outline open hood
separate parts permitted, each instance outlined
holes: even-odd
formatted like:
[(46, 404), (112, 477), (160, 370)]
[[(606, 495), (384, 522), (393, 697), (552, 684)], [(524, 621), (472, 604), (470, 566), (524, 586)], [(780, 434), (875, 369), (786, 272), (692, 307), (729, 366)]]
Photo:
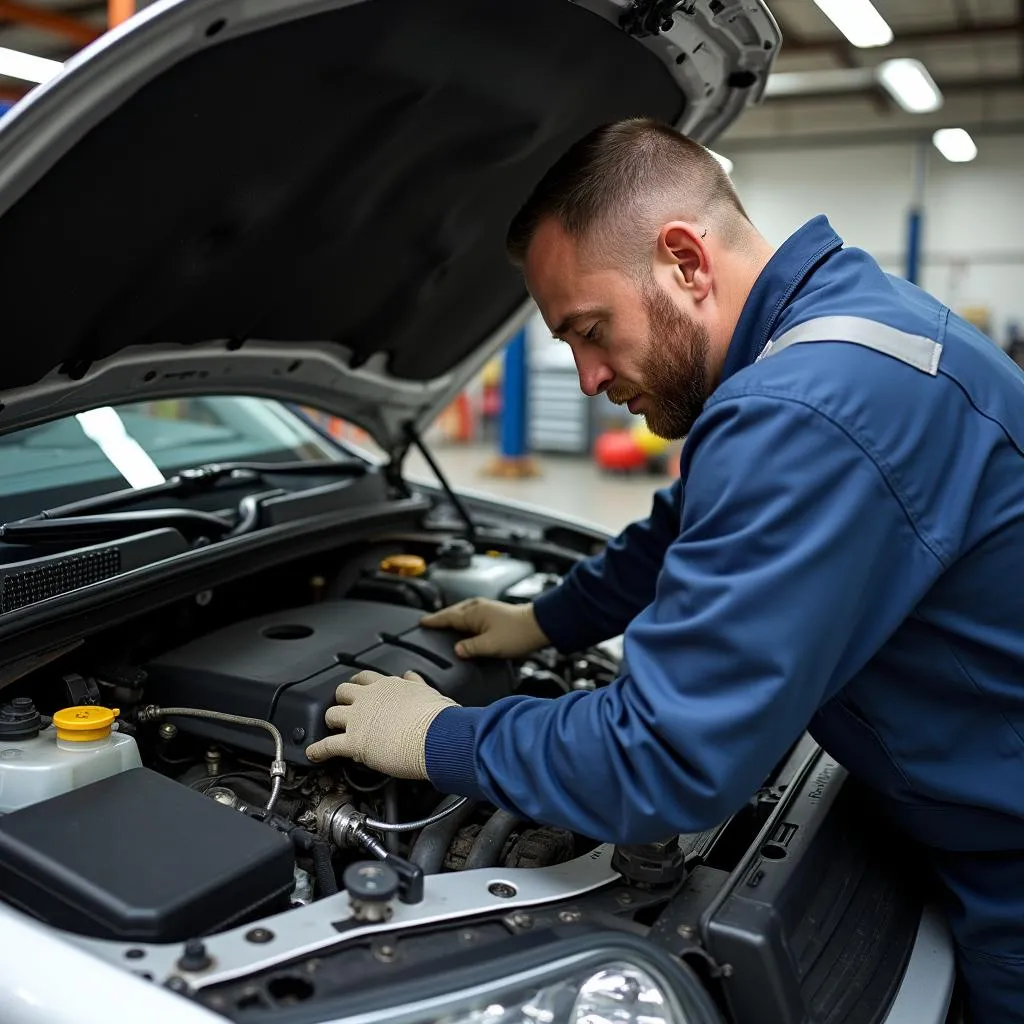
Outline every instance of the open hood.
[(307, 403), (360, 424), (390, 451), (402, 450), (402, 424), (426, 425), (524, 320), (532, 309), (520, 276), (504, 257), (506, 225), (537, 179), (571, 142), (599, 123), (628, 116), (655, 115), (708, 144), (761, 94), (781, 38), (768, 10), (751, 0), (511, 0), (172, 0), (157, 3), (83, 52), (0, 121), (0, 277), (3, 287), (0, 433), (102, 405), (194, 394), (253, 394)]

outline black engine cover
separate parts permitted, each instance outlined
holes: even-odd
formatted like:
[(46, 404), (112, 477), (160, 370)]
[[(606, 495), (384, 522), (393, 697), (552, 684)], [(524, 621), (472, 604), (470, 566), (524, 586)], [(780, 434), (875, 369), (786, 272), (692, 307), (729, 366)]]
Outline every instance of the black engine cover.
[[(194, 707), (271, 720), (284, 736), (286, 761), (306, 765), (305, 746), (329, 733), (324, 721), (325, 709), (334, 703), (336, 686), (364, 668), (395, 676), (414, 670), (435, 688), (461, 705), (482, 707), (511, 694), (515, 677), (510, 662), (494, 660), (462, 661), (452, 651), (461, 634), (419, 627), (420, 610), (369, 601), (339, 600), (319, 603), (240, 622), (161, 655), (145, 666), (149, 677), (148, 697), (161, 705)], [(269, 755), (274, 747), (266, 731), (189, 718), (172, 719), (182, 730)]]

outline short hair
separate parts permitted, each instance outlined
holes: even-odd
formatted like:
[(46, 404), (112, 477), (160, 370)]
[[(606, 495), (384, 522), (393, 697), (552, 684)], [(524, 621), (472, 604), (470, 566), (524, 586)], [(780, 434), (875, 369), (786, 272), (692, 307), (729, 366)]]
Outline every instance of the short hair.
[(751, 226), (730, 179), (715, 157), (703, 146), (669, 126), (649, 118), (635, 118), (599, 126), (574, 144), (545, 174), (511, 222), (506, 239), (506, 249), (513, 262), (522, 267), (529, 245), (541, 223), (553, 217), (574, 240), (596, 239), (603, 256), (628, 263), (641, 259), (654, 243), (664, 219), (712, 219), (730, 243), (736, 241), (737, 229)]

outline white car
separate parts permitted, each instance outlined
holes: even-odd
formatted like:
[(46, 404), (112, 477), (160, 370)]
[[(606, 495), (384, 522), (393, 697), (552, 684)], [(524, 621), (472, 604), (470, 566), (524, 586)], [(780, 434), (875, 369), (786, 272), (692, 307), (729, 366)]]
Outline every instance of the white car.
[[(621, 644), (513, 663), (454, 659), (454, 634), (419, 628), (422, 611), (472, 593), (525, 602), (609, 538), (596, 529), (514, 505), (407, 482), (402, 461), (423, 430), (531, 312), (523, 283), (503, 253), (504, 228), (536, 180), (571, 142), (599, 123), (632, 115), (658, 116), (707, 144), (761, 95), (781, 37), (760, 0), (362, 0), (164, 0), (96, 43), (0, 122), (0, 280), (4, 280), (0, 419), (0, 1019), (6, 1024), (85, 1022), (354, 1022), (732, 1024), (938, 1024), (955, 1014), (953, 948), (902, 850), (840, 766), (805, 736), (738, 813), (712, 830), (634, 849), (614, 847), (340, 761), (314, 767), (305, 759), (338, 683), (362, 667), (419, 673), (461, 703), (480, 706), (515, 692), (548, 697), (605, 685), (619, 672)], [(369, 458), (320, 427), (324, 415), (362, 428), (387, 455)]]

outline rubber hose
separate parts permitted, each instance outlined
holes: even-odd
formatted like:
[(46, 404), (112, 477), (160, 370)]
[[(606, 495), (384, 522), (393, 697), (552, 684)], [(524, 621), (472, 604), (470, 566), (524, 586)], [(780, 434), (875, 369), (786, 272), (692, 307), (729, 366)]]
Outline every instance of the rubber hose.
[(314, 842), (311, 849), (314, 872), (320, 896), (324, 897), (336, 894), (339, 890), (331, 858), (330, 845), (322, 839)]
[[(399, 823), (398, 812), (398, 792), (396, 779), (390, 779), (384, 788), (384, 819), (387, 823), (394, 824)], [(389, 852), (397, 854), (400, 852), (400, 833), (388, 831), (383, 833), (384, 845)]]
[(480, 831), (466, 860), (464, 870), (496, 866), (503, 849), (510, 836), (523, 819), (517, 815), (498, 809), (488, 820)]
[[(445, 855), (457, 831), (477, 806), (474, 802), (466, 800), (452, 813), (440, 820), (423, 828), (414, 845), (409, 859), (421, 867), (425, 875), (439, 873), (442, 867)], [(462, 798), (447, 797), (438, 807), (438, 813), (457, 799)]]

